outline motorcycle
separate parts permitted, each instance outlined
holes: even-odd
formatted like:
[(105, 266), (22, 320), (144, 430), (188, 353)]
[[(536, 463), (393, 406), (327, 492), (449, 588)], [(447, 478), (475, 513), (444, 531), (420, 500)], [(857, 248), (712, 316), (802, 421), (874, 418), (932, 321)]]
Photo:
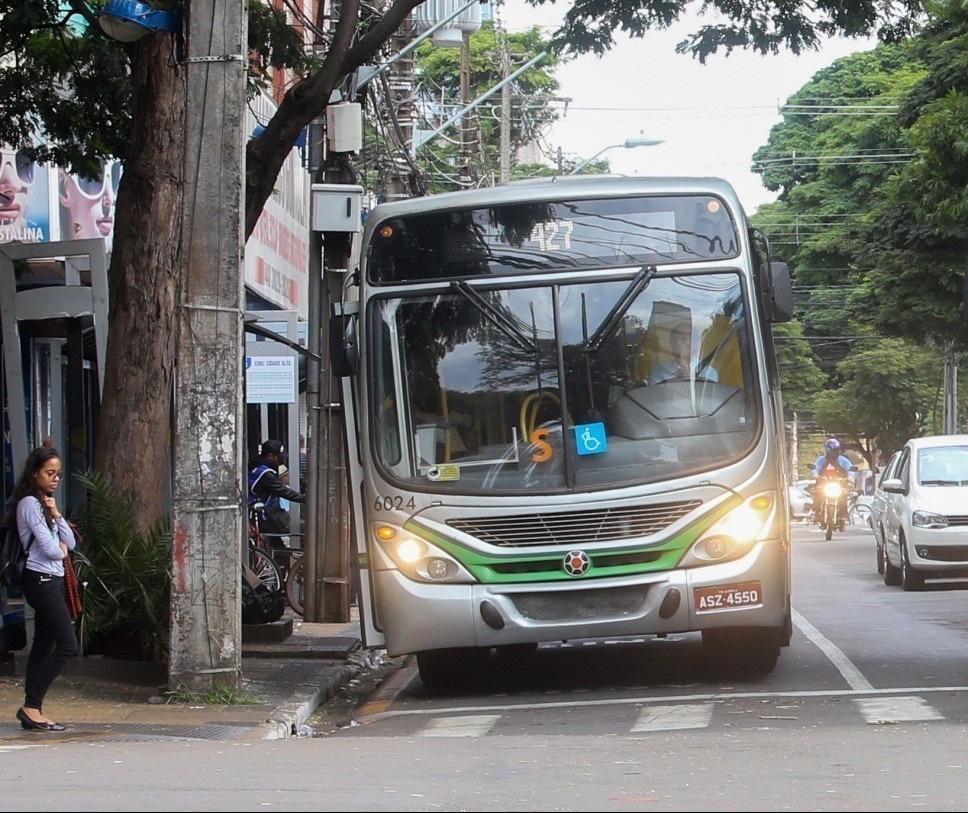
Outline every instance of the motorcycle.
[(843, 478), (826, 476), (818, 480), (817, 491), (820, 497), (820, 503), (817, 508), (817, 522), (825, 532), (825, 540), (830, 542), (834, 530), (844, 531), (847, 517), (846, 504), (847, 484)]

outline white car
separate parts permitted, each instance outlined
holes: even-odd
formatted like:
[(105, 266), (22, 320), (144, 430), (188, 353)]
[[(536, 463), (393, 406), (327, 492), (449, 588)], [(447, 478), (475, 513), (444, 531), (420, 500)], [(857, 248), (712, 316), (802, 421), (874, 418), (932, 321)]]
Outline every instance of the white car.
[(868, 495), (861, 494), (856, 496), (855, 500), (849, 511), (848, 520), (850, 523), (855, 525), (870, 526), (871, 508), (873, 497)]
[(902, 449), (891, 477), (883, 479), (880, 485), (887, 496), (884, 520), (884, 582), (889, 585), (899, 584), (906, 590), (920, 589), (927, 578), (968, 577), (968, 434), (916, 438), (908, 441)]
[(811, 518), (813, 509), (813, 499), (807, 489), (814, 481), (806, 479), (797, 481), (795, 485), (788, 486), (788, 500), (791, 520), (808, 520)]
[(875, 484), (874, 492), (871, 499), (871, 511), (868, 520), (874, 536), (876, 548), (876, 563), (877, 573), (883, 575), (885, 558), (884, 550), (885, 536), (885, 521), (887, 501), (892, 495), (883, 492), (882, 484), (885, 480), (894, 478), (901, 452), (899, 449), (891, 455), (887, 464), (881, 472)]

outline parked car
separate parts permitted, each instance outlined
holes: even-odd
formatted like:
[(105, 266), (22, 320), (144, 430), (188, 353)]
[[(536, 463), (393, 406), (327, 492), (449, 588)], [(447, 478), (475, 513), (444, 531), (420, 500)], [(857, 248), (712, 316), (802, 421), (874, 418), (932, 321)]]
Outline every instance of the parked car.
[(883, 575), (885, 558), (884, 551), (884, 543), (885, 533), (884, 528), (887, 500), (893, 496), (885, 493), (882, 487), (883, 481), (894, 477), (901, 454), (900, 450), (893, 453), (877, 479), (871, 500), (870, 513), (868, 521), (874, 536), (876, 549), (876, 566), (878, 574)]
[(927, 578), (968, 577), (968, 433), (910, 439), (903, 447), (892, 476), (881, 481), (881, 489), (890, 496), (886, 503), (884, 527), (884, 582), (889, 585), (900, 584), (904, 590), (919, 590)]
[(808, 479), (798, 480), (795, 485), (788, 486), (788, 501), (791, 520), (808, 520), (811, 518), (813, 509), (813, 498), (807, 489), (815, 481)]
[(849, 509), (848, 520), (851, 524), (855, 525), (870, 526), (869, 520), (871, 512), (872, 496), (863, 494), (853, 494), (851, 500), (851, 504)]

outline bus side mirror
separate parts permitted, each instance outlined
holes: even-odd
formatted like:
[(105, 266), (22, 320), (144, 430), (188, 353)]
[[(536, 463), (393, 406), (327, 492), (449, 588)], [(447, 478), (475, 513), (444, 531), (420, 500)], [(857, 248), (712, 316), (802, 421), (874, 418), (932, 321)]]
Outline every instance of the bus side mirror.
[(357, 338), (357, 327), (355, 315), (335, 315), (330, 318), (329, 329), (329, 353), (332, 373), (338, 377), (344, 377), (353, 375), (358, 371), (359, 357)]
[(764, 263), (760, 268), (759, 279), (761, 288), (760, 292), (763, 309), (768, 320), (774, 323), (787, 322), (793, 318), (793, 299), (792, 282), (787, 264), (783, 262), (770, 262), (768, 266)]

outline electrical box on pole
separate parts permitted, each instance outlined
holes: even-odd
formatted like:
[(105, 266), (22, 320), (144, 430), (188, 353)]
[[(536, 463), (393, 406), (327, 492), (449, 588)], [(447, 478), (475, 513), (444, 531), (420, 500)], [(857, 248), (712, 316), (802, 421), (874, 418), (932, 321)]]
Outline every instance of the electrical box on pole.
[(313, 184), (311, 188), (311, 226), (313, 231), (326, 232), (358, 232), (361, 228), (363, 186), (344, 184)]

